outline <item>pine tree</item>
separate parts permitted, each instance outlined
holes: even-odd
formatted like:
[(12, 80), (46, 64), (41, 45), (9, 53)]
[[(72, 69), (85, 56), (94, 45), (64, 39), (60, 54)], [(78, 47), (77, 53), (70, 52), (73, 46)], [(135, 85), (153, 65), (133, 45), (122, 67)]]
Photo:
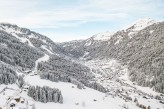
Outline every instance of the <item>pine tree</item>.
[(49, 88), (47, 91), (48, 93), (48, 102), (52, 102), (53, 100), (53, 90)]
[(20, 76), (18, 76), (18, 78), (17, 83), (20, 88), (25, 84), (23, 83), (25, 83), (22, 75)]
[(63, 102), (63, 97), (61, 93), (61, 91), (59, 91), (58, 96), (59, 94), (58, 102), (62, 104)]
[(40, 93), (40, 87), (38, 86), (36, 86), (36, 101), (39, 101), (40, 99), (41, 94)]
[(46, 103), (47, 103), (46, 93), (44, 89), (41, 89), (41, 102)]
[(53, 94), (53, 100), (56, 104), (58, 101), (58, 97), (59, 99), (58, 95), (57, 91), (56, 93), (55, 91)]
[(39, 101), (45, 103), (49, 102), (53, 102), (58, 103), (56, 102), (63, 103), (63, 98), (61, 93), (62, 92), (58, 90), (60, 89), (53, 88), (53, 89), (46, 86), (42, 87), (36, 86), (37, 87), (33, 86), (30, 86), (27, 93), (28, 95), (28, 96), (32, 97), (35, 101)]

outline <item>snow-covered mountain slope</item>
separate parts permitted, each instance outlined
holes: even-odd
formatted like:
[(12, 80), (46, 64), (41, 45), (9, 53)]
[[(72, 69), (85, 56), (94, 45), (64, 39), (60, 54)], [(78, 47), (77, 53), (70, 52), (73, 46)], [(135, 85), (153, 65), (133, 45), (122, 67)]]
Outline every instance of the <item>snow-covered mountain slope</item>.
[(115, 32), (102, 32), (104, 33), (99, 33), (93, 36), (93, 39), (96, 40), (109, 40), (110, 38), (114, 33)]
[(135, 23), (130, 26), (126, 27), (128, 28), (122, 29), (126, 32), (128, 32), (128, 36), (131, 38), (132, 37), (138, 32), (143, 29), (151, 25), (155, 24), (159, 23), (158, 22), (149, 18), (145, 19), (141, 19), (139, 20)]
[[(161, 84), (164, 84), (162, 79), (163, 77), (163, 57), (164, 51), (163, 53), (164, 46), (163, 48), (164, 23), (162, 22), (157, 22), (153, 20), (149, 19), (143, 19), (141, 20), (136, 22), (136, 23), (125, 29), (118, 31), (111, 36), (109, 40), (103, 41), (96, 41), (92, 39), (92, 37), (81, 42), (74, 44), (71, 45), (73, 46), (68, 46), (62, 45), (65, 52), (72, 57), (86, 61), (86, 60), (105, 59), (113, 59), (121, 61), (121, 63), (127, 65), (130, 73), (130, 78), (132, 81), (136, 81), (139, 85), (146, 86), (148, 86), (155, 89), (155, 90), (163, 93), (163, 85)], [(135, 35), (130, 33), (135, 32)], [(77, 54), (81, 54), (79, 55), (77, 57)], [(151, 78), (150, 80), (147, 78)]]
[[(116, 45), (123, 41), (122, 40), (126, 38), (130, 38), (130, 39), (140, 31), (149, 26), (154, 24), (158, 24), (159, 22), (156, 21), (148, 18), (146, 19), (141, 19), (130, 25), (121, 30), (119, 30), (115, 32), (110, 32), (108, 31), (103, 33), (99, 33), (85, 40), (75, 41), (66, 42), (62, 43), (59, 44), (64, 53), (72, 57), (76, 58), (87, 57), (87, 56), (89, 57), (93, 54), (89, 54), (91, 53), (101, 46), (110, 46), (110, 44), (112, 44)], [(149, 31), (152, 32), (154, 31)], [(88, 55), (85, 54), (87, 53)]]
[(154, 20), (149, 18), (144, 18), (146, 19), (140, 19), (133, 24), (122, 30), (129, 31), (127, 30), (135, 31), (139, 31), (153, 24), (158, 23), (158, 22)]
[[(27, 99), (21, 95), (25, 84), (29, 86), (29, 85), (23, 82), (23, 81), (29, 73), (33, 73), (30, 75), (40, 75), (42, 79), (46, 79), (50, 80), (54, 82), (60, 81), (72, 83), (78, 86), (78, 88), (83, 88), (85, 84), (86, 85), (91, 88), (94, 89), (104, 92), (105, 92), (105, 89), (100, 85), (96, 83), (94, 79), (94, 75), (93, 75), (88, 67), (72, 61), (66, 58), (64, 54), (60, 51), (60, 47), (55, 44), (55, 43), (45, 36), (39, 34), (31, 31), (27, 29), (18, 27), (17, 25), (7, 24), (2, 23), (4, 24), (0, 24), (0, 29), (1, 27), (0, 34), (0, 70), (1, 68), (0, 77), (0, 84), (6, 84), (6, 85), (15, 83), (20, 87), (20, 91), (18, 91), (19, 93), (11, 95), (13, 96), (4, 102), (8, 104), (4, 107), (14, 105), (16, 109), (17, 108), (18, 108), (19, 103), (15, 103), (14, 97), (19, 95), (22, 99)], [(26, 105), (25, 104), (26, 108), (30, 108), (30, 107)], [(7, 99), (8, 95), (3, 98)], [(45, 101), (46, 101), (44, 97), (43, 99)], [(2, 103), (0, 106), (0, 108), (2, 104), (5, 105)], [(23, 76), (20, 75), (25, 75)]]
[[(19, 27), (16, 25), (9, 24), (5, 23), (1, 23), (0, 26), (1, 31), (0, 32), (1, 37), (0, 38), (1, 46), (0, 51), (1, 49), (1, 61), (16, 66), (16, 68), (20, 68), (18, 69), (24, 71), (30, 70), (34, 70), (37, 71), (38, 69), (41, 74), (47, 72), (45, 73), (49, 75), (49, 73), (53, 74), (53, 75), (57, 74), (59, 76), (59, 80), (61, 78), (68, 79), (65, 81), (70, 81), (70, 78), (82, 81), (89, 81), (93, 79), (92, 74), (90, 74), (89, 68), (86, 66), (81, 65), (70, 60), (66, 58), (66, 57), (62, 52), (62, 51), (58, 45), (48, 38), (38, 33), (36, 33), (28, 29)], [(84, 77), (83, 79), (79, 79), (80, 77)], [(42, 61), (45, 60), (47, 61)], [(55, 70), (56, 72), (53, 71)]]
[[(110, 108), (115, 109), (137, 109), (141, 108), (164, 109), (164, 94), (155, 92), (154, 90), (161, 92), (163, 82), (162, 78), (163, 76), (161, 72), (163, 63), (162, 59), (163, 49), (162, 42), (163, 44), (163, 35), (164, 23), (145, 23), (145, 27), (142, 22), (135, 25), (135, 29), (131, 27), (125, 30), (121, 30), (111, 34), (110, 32), (98, 34), (88, 39), (84, 40), (68, 42), (60, 44), (56, 44), (47, 37), (24, 28), (21, 28), (16, 25), (2, 23), (0, 25), (0, 97), (0, 107), (5, 108), (13, 107), (15, 109), (19, 108), (30, 109), (43, 109), (47, 108), (51, 109), (56, 108), (64, 109), (68, 108), (73, 109), (79, 109), (83, 108), (90, 109), (99, 109), (101, 108), (106, 109)], [(132, 38), (128, 34), (134, 30), (138, 32)], [(151, 88), (139, 86), (139, 85), (152, 86)], [(137, 28), (141, 28), (142, 24), (142, 30), (136, 29)], [(153, 67), (149, 66), (153, 65)], [(149, 82), (149, 78), (151, 78)]]
[(47, 37), (45, 36), (30, 30), (25, 28), (22, 28), (16, 25), (7, 23), (0, 23), (0, 30), (4, 31), (9, 34), (16, 37), (20, 42), (25, 43), (31, 47), (38, 48), (39, 50), (39, 48), (44, 50), (44, 48), (46, 52), (47, 50), (47, 52), (52, 54), (53, 52), (56, 53), (60, 53), (60, 49), (59, 51), (60, 48), (51, 40)]
[[(129, 101), (129, 103), (127, 103), (123, 100), (119, 98), (118, 97), (114, 98), (111, 96), (105, 96), (105, 93), (102, 93), (92, 89), (86, 87), (86, 88), (81, 90), (79, 89), (74, 85), (70, 83), (66, 83), (62, 82), (55, 83), (47, 80), (43, 80), (41, 79), (37, 76), (28, 76), (26, 79), (27, 82), (32, 85), (44, 86), (47, 85), (50, 87), (55, 87), (60, 89), (63, 95), (64, 100), (62, 105), (60, 104), (51, 103), (43, 104), (45, 103), (40, 103), (36, 102), (36, 105), (35, 103), (37, 109), (43, 109), (46, 107), (51, 109), (56, 108), (65, 109), (69, 108), (70, 109), (84, 109), (82, 108), (89, 109), (98, 109), (102, 108), (104, 109), (108, 109), (109, 107), (113, 109), (123, 109), (124, 104), (130, 108), (138, 109), (133, 102), (132, 105)], [(119, 103), (116, 102), (120, 101), (119, 102)], [(32, 81), (35, 80), (37, 81)]]

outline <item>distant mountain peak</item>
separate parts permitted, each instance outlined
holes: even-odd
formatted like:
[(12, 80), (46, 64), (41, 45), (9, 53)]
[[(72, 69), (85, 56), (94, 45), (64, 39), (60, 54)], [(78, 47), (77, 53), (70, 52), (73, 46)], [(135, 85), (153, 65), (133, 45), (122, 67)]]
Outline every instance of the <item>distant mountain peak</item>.
[(105, 31), (107, 32), (99, 33), (93, 36), (93, 39), (96, 40), (109, 40), (114, 33), (115, 32), (113, 32)]
[(2, 30), (8, 32), (9, 34), (14, 33), (22, 34), (26, 34), (30, 32), (30, 30), (25, 28), (20, 27), (15, 24), (7, 23), (2, 22), (1, 24), (0, 22), (0, 30)]
[[(148, 18), (142, 18), (144, 19), (140, 19), (138, 20), (134, 23), (130, 25), (125, 27), (123, 30), (127, 32), (129, 32), (129, 36), (130, 34), (134, 34), (139, 31), (153, 24), (158, 23), (158, 22), (152, 19)], [(93, 38), (93, 40), (105, 41), (110, 39), (111, 37), (115, 32), (110, 32), (109, 31), (105, 32), (99, 33), (95, 35), (91, 38)]]
[(143, 18), (145, 19), (140, 19), (136, 21), (136, 22), (131, 25), (126, 27), (127, 28), (122, 29), (126, 31), (127, 30), (135, 31), (139, 31), (153, 24), (158, 23), (158, 22), (152, 19), (148, 18)]
[(12, 24), (7, 22), (0, 22), (0, 25), (15, 25), (18, 26), (16, 24)]

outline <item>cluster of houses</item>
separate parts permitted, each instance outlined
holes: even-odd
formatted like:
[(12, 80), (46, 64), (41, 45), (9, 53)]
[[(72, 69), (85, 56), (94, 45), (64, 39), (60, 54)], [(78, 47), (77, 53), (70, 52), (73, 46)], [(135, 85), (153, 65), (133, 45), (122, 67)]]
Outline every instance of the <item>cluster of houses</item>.
[[(9, 103), (7, 107), (9, 108), (7, 109), (33, 109), (31, 108), (35, 106), (34, 105), (33, 101), (25, 99), (25, 98), (18, 96), (16, 97), (14, 97)], [(11, 97), (8, 97), (8, 101), (10, 98)], [(0, 109), (1, 109), (1, 108), (0, 107)]]
[[(10, 108), (8, 109), (27, 109), (27, 105), (28, 103), (23, 97), (17, 96), (18, 97), (13, 97), (15, 98), (11, 100), (8, 107)], [(12, 97), (8, 97), (8, 101), (10, 98)]]

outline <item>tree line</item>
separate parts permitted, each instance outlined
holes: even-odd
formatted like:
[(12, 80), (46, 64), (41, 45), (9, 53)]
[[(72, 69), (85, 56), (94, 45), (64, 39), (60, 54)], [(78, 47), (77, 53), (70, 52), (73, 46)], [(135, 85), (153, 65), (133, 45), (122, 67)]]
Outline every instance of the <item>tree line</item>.
[(30, 86), (27, 93), (28, 95), (28, 96), (32, 97), (35, 101), (39, 101), (44, 103), (51, 102), (59, 103), (63, 103), (63, 97), (60, 90), (56, 88), (51, 88), (47, 86), (39, 87), (41, 86)]

